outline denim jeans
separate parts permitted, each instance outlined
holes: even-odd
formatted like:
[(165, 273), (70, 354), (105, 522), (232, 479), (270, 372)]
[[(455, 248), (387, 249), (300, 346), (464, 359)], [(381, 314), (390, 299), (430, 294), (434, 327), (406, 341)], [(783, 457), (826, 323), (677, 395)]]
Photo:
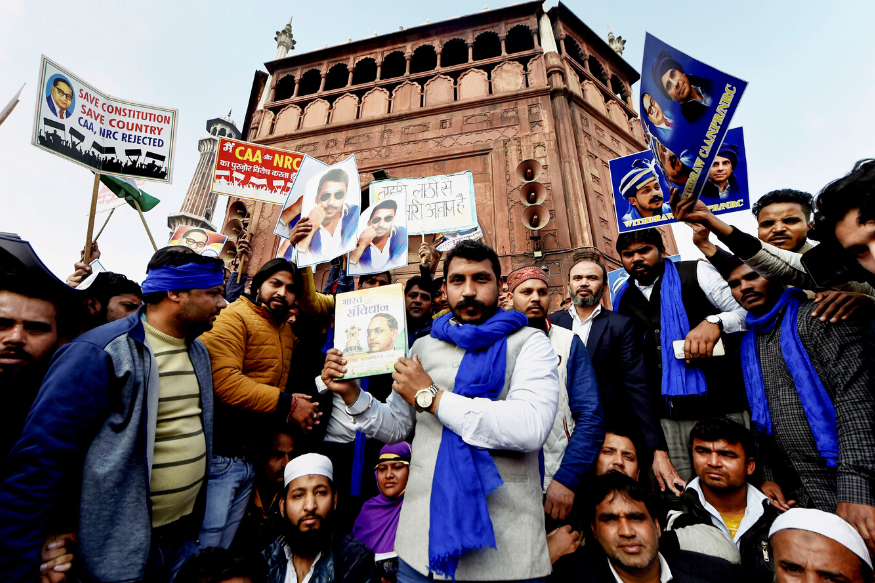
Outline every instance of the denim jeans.
[[(397, 583), (433, 583), (434, 579), (432, 577), (423, 575), (399, 558), (399, 564), (397, 578)], [(518, 583), (542, 583), (546, 581), (546, 578), (538, 578), (540, 579), (526, 580), (528, 581), (519, 580)], [(482, 583), (490, 583), (488, 582), (479, 582)], [(458, 580), (456, 583), (460, 583)]]
[(154, 529), (146, 568), (144, 580), (156, 583), (172, 583), (176, 575), (186, 561), (191, 557), (199, 554), (200, 550), (196, 542), (190, 539), (174, 535), (166, 536), (159, 536)]
[(199, 538), (201, 548), (216, 547), (229, 548), (245, 513), (254, 483), (254, 474), (252, 465), (240, 459), (217, 456), (212, 456), (209, 471), (209, 479), (207, 487), (205, 515)]

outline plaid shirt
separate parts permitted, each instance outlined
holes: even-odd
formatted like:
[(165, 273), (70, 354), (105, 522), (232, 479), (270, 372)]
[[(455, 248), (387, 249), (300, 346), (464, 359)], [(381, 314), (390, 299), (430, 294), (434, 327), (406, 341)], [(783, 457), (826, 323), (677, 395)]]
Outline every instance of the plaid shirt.
[(757, 346), (773, 428), (772, 436), (756, 432), (757, 452), (764, 481), (773, 481), (781, 485), (787, 500), (795, 499), (801, 507), (814, 507), (827, 512), (834, 512), (839, 501), (875, 506), (875, 396), (869, 386), (869, 372), (863, 352), (863, 324), (851, 319), (834, 323), (824, 322), (810, 316), (817, 304), (808, 300), (800, 305), (797, 328), (799, 337), (835, 407), (839, 448), (838, 468), (828, 468), (817, 450), (813, 435), (792, 378), (780, 349), (780, 320), (768, 334), (757, 334)]

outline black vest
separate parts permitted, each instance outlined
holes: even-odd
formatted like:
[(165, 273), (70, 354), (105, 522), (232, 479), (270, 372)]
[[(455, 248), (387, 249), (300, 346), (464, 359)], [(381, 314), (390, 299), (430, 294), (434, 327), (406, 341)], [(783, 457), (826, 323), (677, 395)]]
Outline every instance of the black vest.
[[(704, 374), (708, 390), (704, 396), (667, 398), (661, 396), (662, 367), (661, 344), (661, 304), (660, 295), (663, 276), (654, 287), (649, 302), (631, 280), (627, 290), (623, 295), (618, 312), (633, 319), (642, 342), (649, 384), (656, 408), (661, 418), (680, 419), (701, 419), (712, 416), (740, 412), (747, 408), (747, 404), (740, 364), (739, 352), (741, 335), (722, 335), (727, 355), (704, 360), (691, 366), (697, 366)], [(708, 316), (722, 313), (713, 306), (699, 285), (697, 275), (698, 261), (682, 261), (676, 263), (682, 286), (682, 298), (691, 331)]]

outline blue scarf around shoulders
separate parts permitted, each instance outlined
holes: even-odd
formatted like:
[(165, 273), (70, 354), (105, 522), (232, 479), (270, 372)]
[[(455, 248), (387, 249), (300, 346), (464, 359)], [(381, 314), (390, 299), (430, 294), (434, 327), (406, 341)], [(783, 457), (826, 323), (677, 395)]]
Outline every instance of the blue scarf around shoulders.
[[(662, 367), (661, 392), (664, 397), (678, 397), (703, 395), (708, 390), (704, 375), (697, 365), (687, 365), (684, 361), (675, 358), (672, 342), (685, 339), (690, 331), (689, 319), (684, 308), (680, 275), (673, 261), (664, 260), (665, 267), (660, 290), (660, 336)], [(620, 302), (631, 282), (631, 276), (619, 288), (613, 299), (614, 310), (619, 312)]]
[(742, 340), (741, 349), (742, 371), (753, 422), (757, 429), (768, 434), (773, 434), (772, 424), (756, 342), (757, 334), (768, 334), (775, 325), (781, 312), (786, 307), (781, 323), (780, 336), (781, 354), (791, 375), (815, 441), (818, 451), (828, 467), (836, 467), (838, 458), (837, 420), (833, 402), (823, 385), (798, 334), (798, 313), (801, 302), (808, 299), (804, 291), (794, 288), (789, 288), (783, 292), (775, 306), (766, 314), (758, 318), (749, 313), (746, 318), (749, 330)]
[[(495, 535), (486, 500), (503, 482), (489, 451), (466, 444), (459, 435), (444, 426), (438, 453), (431, 491), (429, 537), (429, 570), (454, 579), (460, 557), (467, 552), (496, 546)], [(522, 312), (499, 310), (481, 325), (451, 323), (452, 313), (435, 319), (431, 336), (437, 339), (464, 348), (465, 353), (455, 378), (454, 393), (465, 397), (495, 399), (501, 394), (505, 384), (507, 352), (507, 337), (528, 324), (528, 320)]]

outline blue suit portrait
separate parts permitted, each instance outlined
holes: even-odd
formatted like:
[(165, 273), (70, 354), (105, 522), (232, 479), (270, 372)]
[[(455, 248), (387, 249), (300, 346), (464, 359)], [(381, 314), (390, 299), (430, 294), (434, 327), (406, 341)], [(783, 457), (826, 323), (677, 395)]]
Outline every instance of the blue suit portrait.
[(74, 112), (74, 106), (71, 104), (70, 108), (63, 110), (64, 114), (62, 118), (59, 114), (53, 99), (51, 95), (47, 95), (46, 98), (49, 108), (53, 115), (62, 119), (68, 119)]

